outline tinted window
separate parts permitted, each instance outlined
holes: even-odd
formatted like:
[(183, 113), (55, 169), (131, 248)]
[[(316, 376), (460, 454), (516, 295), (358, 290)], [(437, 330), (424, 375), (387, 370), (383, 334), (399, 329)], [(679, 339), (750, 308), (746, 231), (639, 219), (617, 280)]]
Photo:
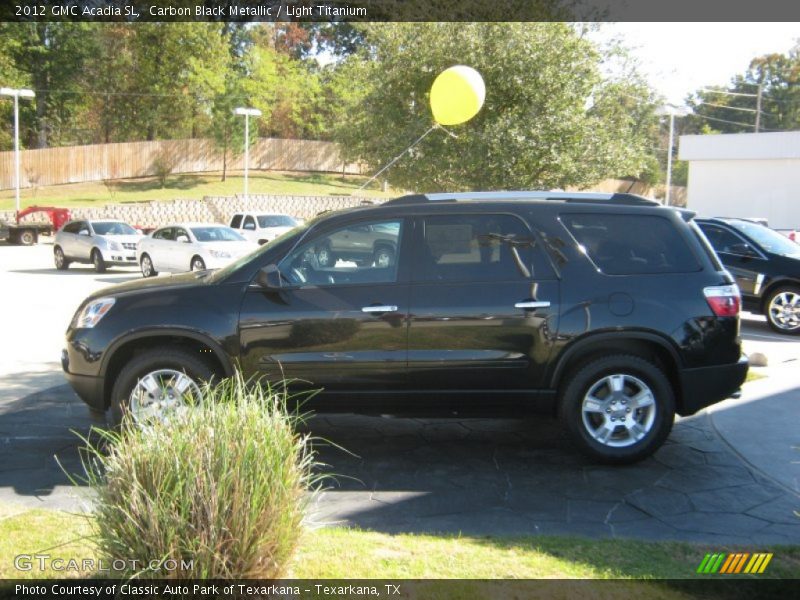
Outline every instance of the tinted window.
[(701, 228), (716, 252), (721, 253), (744, 255), (754, 255), (755, 253), (749, 247), (744, 239), (725, 228), (709, 224), (700, 224)]
[(298, 224), (296, 220), (291, 217), (284, 215), (261, 215), (257, 217), (260, 228), (283, 227), (293, 227)]
[(171, 228), (164, 228), (154, 232), (152, 237), (155, 239), (170, 240), (174, 240), (173, 229)]
[(291, 284), (328, 285), (368, 283), (390, 283), (396, 281), (399, 245), (403, 223), (399, 220), (374, 223), (361, 223), (345, 227), (319, 236), (295, 249), (280, 265), (281, 272)]
[(244, 222), (242, 226), (242, 228), (254, 230), (256, 229), (256, 225), (255, 220), (252, 216), (249, 215), (245, 217)]
[(246, 240), (239, 233), (227, 227), (221, 226), (217, 227), (192, 227), (191, 230), (198, 242), (241, 241)]
[(97, 222), (92, 225), (97, 235), (137, 235), (136, 230), (128, 224), (121, 222)]
[(186, 230), (182, 228), (175, 228), (174, 230), (173, 239), (177, 241), (184, 241), (184, 238), (190, 241), (192, 241)]
[(530, 277), (531, 255), (534, 240), (531, 233), (519, 219), (506, 215), (447, 215), (443, 216), (429, 216), (422, 219), (423, 239), (415, 261), (414, 278), (429, 281), (490, 281), (511, 280)]
[(76, 234), (77, 234), (80, 228), (80, 222), (74, 222), (66, 224), (63, 228), (63, 231), (67, 233)]
[(597, 268), (604, 273), (614, 275), (694, 272), (701, 268), (685, 240), (668, 219), (656, 216), (640, 215), (598, 214), (567, 214), (561, 216), (561, 220)]
[(231, 221), (230, 227), (237, 229), (241, 227), (242, 217), (241, 213), (240, 214), (234, 215)]

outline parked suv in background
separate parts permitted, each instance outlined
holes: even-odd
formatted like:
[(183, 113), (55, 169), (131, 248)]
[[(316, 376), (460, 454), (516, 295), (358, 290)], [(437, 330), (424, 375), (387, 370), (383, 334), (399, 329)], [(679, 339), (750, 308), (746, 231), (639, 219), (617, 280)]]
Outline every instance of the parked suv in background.
[(716, 251), (722, 263), (733, 275), (741, 291), (745, 310), (765, 315), (772, 330), (785, 334), (800, 335), (800, 245), (774, 230), (749, 220), (713, 218), (709, 219), (697, 219), (697, 223)]
[(267, 213), (234, 213), (229, 226), (247, 239), (262, 245), (271, 241), (300, 224), (299, 220), (288, 215)]
[(67, 269), (72, 262), (93, 264), (96, 272), (104, 272), (109, 265), (136, 266), (136, 245), (143, 236), (141, 232), (124, 222), (107, 220), (76, 220), (65, 224), (57, 233), (54, 240), (54, 262), (57, 269), (62, 270)]
[[(110, 410), (115, 423), (126, 414), (136, 422), (161, 417), (199, 391), (199, 381), (229, 376), (239, 367), (246, 377), (289, 382), (293, 389), (324, 389), (303, 407), (312, 410), (407, 415), (525, 415), (539, 411), (558, 415), (579, 448), (596, 459), (623, 464), (643, 458), (659, 447), (669, 433), (675, 413), (688, 415), (738, 392), (749, 366), (739, 347), (739, 291), (691, 220), (691, 215), (633, 195), (540, 192), (409, 195), (380, 205), (327, 214), (219, 270), (125, 283), (93, 294), (82, 303), (68, 328), (62, 361), (66, 376), (81, 397), (96, 411)], [(364, 231), (387, 236), (394, 242), (391, 255), (361, 253)], [(357, 260), (320, 261), (320, 247)]]

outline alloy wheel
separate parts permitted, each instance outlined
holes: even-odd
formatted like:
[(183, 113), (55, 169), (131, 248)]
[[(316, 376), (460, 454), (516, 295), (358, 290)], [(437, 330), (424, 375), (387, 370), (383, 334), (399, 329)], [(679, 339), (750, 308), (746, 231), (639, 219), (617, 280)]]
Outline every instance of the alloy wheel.
[(631, 446), (642, 440), (652, 430), (656, 415), (656, 404), (653, 392), (648, 385), (638, 378), (628, 374), (613, 374), (604, 377), (592, 384), (583, 399), (581, 407), (582, 421), (587, 433), (597, 442), (605, 446), (618, 448)]
[(785, 331), (796, 331), (800, 326), (800, 294), (790, 291), (784, 291), (775, 295), (771, 300), (768, 309), (768, 316), (771, 322), (778, 328)]
[(139, 425), (144, 425), (157, 421), (166, 422), (185, 412), (188, 406), (197, 401), (201, 396), (200, 389), (191, 377), (182, 372), (171, 369), (160, 369), (148, 373), (139, 379), (129, 396), (128, 411), (134, 422)]

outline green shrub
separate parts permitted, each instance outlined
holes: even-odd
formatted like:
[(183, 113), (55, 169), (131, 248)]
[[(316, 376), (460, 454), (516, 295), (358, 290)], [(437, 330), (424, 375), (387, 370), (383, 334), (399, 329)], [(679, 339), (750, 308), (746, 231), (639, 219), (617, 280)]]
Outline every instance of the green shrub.
[(294, 432), (300, 417), (286, 411), (286, 397), (262, 386), (249, 384), (238, 376), (204, 389), (201, 403), (166, 423), (157, 422), (143, 428), (128, 424), (119, 432), (100, 431), (101, 444), (88, 444), (88, 457), (84, 460), (85, 480), (98, 494), (93, 519), (99, 551), (109, 559), (147, 566), (153, 561), (193, 561), (192, 570), (160, 571), (147, 568), (119, 573), (124, 576), (186, 578), (274, 578), (280, 576), (297, 543), (302, 527), (307, 491), (317, 486), (319, 478), (311, 472), (315, 464), (308, 437)]

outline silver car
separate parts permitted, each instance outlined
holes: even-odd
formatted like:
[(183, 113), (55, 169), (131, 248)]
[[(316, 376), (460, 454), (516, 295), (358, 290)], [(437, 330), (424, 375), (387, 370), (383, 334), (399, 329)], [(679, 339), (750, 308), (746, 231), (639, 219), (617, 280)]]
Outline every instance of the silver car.
[(76, 220), (66, 223), (56, 235), (54, 242), (54, 261), (57, 269), (64, 270), (72, 263), (92, 263), (97, 273), (104, 272), (108, 266), (136, 266), (136, 247), (143, 234), (125, 222), (109, 220)]

